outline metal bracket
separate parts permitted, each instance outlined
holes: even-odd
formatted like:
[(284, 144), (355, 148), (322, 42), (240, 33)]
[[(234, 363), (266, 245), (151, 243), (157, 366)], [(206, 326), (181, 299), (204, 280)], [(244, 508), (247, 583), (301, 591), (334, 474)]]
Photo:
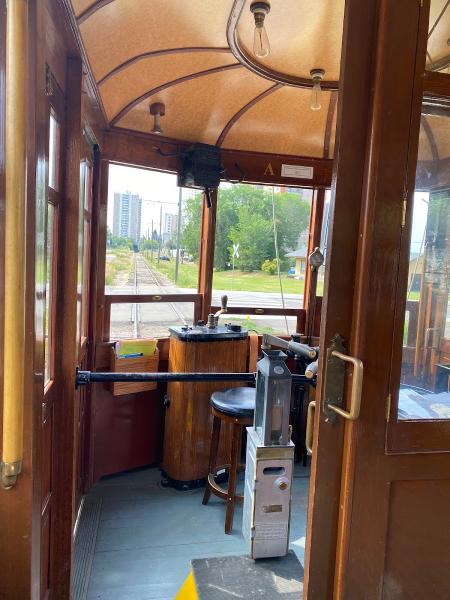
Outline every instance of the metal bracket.
[(343, 404), (345, 377), (345, 363), (337, 357), (333, 356), (333, 352), (345, 353), (346, 350), (343, 344), (343, 339), (338, 333), (333, 337), (331, 345), (328, 348), (326, 353), (325, 370), (325, 386), (324, 405), (325, 421), (332, 424), (336, 422), (338, 414), (328, 407), (331, 404), (342, 408)]
[(1, 480), (1, 487), (5, 490), (9, 490), (13, 488), (17, 481), (18, 476), (22, 470), (22, 460), (12, 462), (0, 462)]

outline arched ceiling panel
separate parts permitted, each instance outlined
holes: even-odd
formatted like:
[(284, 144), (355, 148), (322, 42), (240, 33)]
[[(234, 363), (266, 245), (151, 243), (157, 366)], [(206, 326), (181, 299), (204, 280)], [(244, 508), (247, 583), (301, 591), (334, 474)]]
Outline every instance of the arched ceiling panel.
[[(333, 158), (337, 110), (328, 110), (330, 97), (337, 99), (337, 92), (323, 91), (323, 105), (320, 111), (311, 111), (309, 106), (310, 90), (294, 86), (310, 84), (310, 69), (325, 68), (325, 82), (335, 85), (339, 77), (344, 0), (272, 0), (266, 26), (270, 39), (271, 53), (266, 59), (255, 59), (268, 70), (255, 74), (255, 63), (246, 63), (233, 42), (233, 54), (227, 45), (227, 28), (236, 22), (230, 16), (233, 7), (243, 7), (236, 32), (242, 52), (252, 53), (254, 21), (249, 8), (252, 0), (84, 0), (72, 0), (82, 39), (110, 126), (116, 126), (144, 132), (150, 131), (153, 124), (148, 109), (152, 102), (160, 101), (166, 104), (166, 114), (162, 122), (165, 136), (190, 141), (201, 141), (229, 148)], [(273, 77), (275, 70), (285, 76), (282, 80)]]
[(310, 90), (283, 87), (266, 97), (247, 111), (231, 128), (222, 145), (223, 148), (244, 149), (250, 148), (256, 151), (317, 157), (322, 157), (328, 105), (330, 98), (330, 92), (323, 92), (322, 110), (316, 111), (310, 111)]
[(418, 161), (429, 161), (433, 160), (433, 154), (428, 133), (427, 132), (422, 120), (419, 135), (419, 142)]
[[(272, 69), (300, 77), (310, 78), (310, 70), (314, 68), (325, 68), (325, 80), (339, 80), (339, 73), (344, 7), (344, 0), (281, 0), (271, 1), (271, 10), (265, 20), (265, 27), (268, 34), (271, 50), (269, 56), (259, 60)], [(251, 2), (247, 0), (242, 12), (237, 31), (239, 38), (247, 53), (252, 54), (254, 25), (254, 18), (249, 9)]]
[(110, 120), (126, 105), (146, 92), (168, 82), (172, 81), (190, 74), (220, 66), (236, 63), (236, 59), (231, 53), (197, 52), (187, 52), (189, 53), (171, 54), (147, 58), (134, 63), (113, 75), (100, 85), (100, 90), (103, 97), (104, 104), (107, 115)]
[(446, 0), (432, 0), (430, 7), (429, 32), (429, 36), (427, 48), (428, 56), (428, 62), (436, 63), (450, 55), (450, 46), (447, 44), (450, 37), (450, 3)]
[[(170, 87), (140, 103), (115, 124), (119, 127), (145, 132), (151, 131), (152, 123), (148, 108), (150, 102), (164, 102), (166, 109), (166, 114), (162, 121), (162, 126), (165, 136), (196, 142), (215, 144), (224, 126), (243, 105), (272, 85), (269, 81), (250, 73), (242, 66), (231, 70), (217, 73), (189, 81)], [(247, 140), (247, 148), (252, 148), (252, 140)]]
[(446, 159), (450, 158), (450, 117), (443, 116), (427, 115), (426, 119), (428, 123), (430, 131), (434, 141), (438, 159)]
[(226, 24), (233, 0), (191, 0), (184, 2), (169, 0), (115, 0), (98, 10), (88, 19), (82, 22), (80, 26), (82, 37), (88, 51), (92, 68), (97, 81), (116, 66), (133, 57), (143, 53), (160, 49), (199, 46), (227, 47)]

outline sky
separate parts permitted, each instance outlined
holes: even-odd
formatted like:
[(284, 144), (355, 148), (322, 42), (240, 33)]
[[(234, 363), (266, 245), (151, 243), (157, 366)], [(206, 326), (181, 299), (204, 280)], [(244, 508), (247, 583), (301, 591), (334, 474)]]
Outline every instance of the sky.
[(163, 221), (165, 213), (177, 214), (178, 208), (179, 189), (176, 184), (177, 180), (175, 175), (137, 168), (111, 164), (109, 174), (108, 199), (108, 226), (112, 231), (113, 219), (113, 201), (115, 192), (123, 193), (129, 191), (140, 196), (143, 200), (141, 232), (145, 235), (151, 228), (152, 218), (154, 223), (154, 229), (159, 230), (160, 214), (160, 209), (162, 205)]

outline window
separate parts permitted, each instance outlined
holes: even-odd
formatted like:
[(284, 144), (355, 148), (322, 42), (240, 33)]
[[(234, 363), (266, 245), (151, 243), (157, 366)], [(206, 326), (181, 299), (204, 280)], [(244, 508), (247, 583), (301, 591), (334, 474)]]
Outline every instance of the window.
[(54, 276), (54, 265), (56, 250), (56, 208), (52, 203), (48, 202), (47, 209), (47, 216), (46, 229), (47, 233), (46, 256), (45, 293), (45, 348), (44, 352), (45, 358), (45, 375), (44, 380), (46, 384), (52, 377), (53, 366), (50, 358), (53, 354), (53, 324), (54, 305), (53, 307), (55, 293)]
[(49, 157), (48, 184), (54, 191), (59, 191), (59, 174), (60, 152), (60, 125), (53, 110), (52, 109), (50, 114), (49, 137)]
[(59, 190), (61, 186), (60, 177), (60, 160), (61, 128), (55, 112), (51, 107), (49, 117), (48, 162), (48, 183), (47, 206), (47, 215), (45, 229), (46, 244), (45, 273), (44, 277), (45, 287), (44, 349), (44, 383), (47, 384), (53, 377), (54, 336), (55, 318), (56, 276), (57, 244), (58, 218), (58, 211), (60, 200)]
[[(175, 175), (120, 165), (109, 165), (109, 180), (105, 274), (105, 292), (110, 318), (108, 331), (110, 338), (162, 336), (167, 336), (169, 326), (192, 324), (196, 316), (194, 306), (197, 295), (202, 197), (200, 191), (178, 188)], [(152, 296), (145, 302), (129, 303), (113, 302), (116, 295), (125, 296)], [(165, 295), (170, 295), (170, 302), (164, 302)], [(184, 301), (186, 294), (190, 299)]]
[(412, 225), (410, 230), (408, 280), (405, 312), (401, 376), (397, 417), (402, 420), (450, 419), (450, 315), (449, 304), (450, 282), (450, 181), (448, 167), (450, 156), (450, 117), (434, 114), (425, 101), (420, 138)]
[[(77, 309), (78, 337), (80, 341), (88, 336), (89, 294), (90, 262), (91, 226), (92, 196), (92, 164), (90, 159), (84, 158), (80, 164), (80, 208), (79, 225), (78, 248), (77, 298)], [(86, 143), (85, 154), (90, 155), (92, 151)]]
[[(261, 333), (265, 332), (286, 334), (296, 332), (296, 313), (303, 305), (303, 300), (312, 194), (312, 189), (276, 187), (244, 184), (235, 185), (221, 184), (218, 195), (213, 285), (213, 305), (220, 305), (220, 297), (225, 293), (228, 297), (228, 311), (225, 320), (236, 322)], [(233, 313), (233, 307), (239, 307), (239, 314)]]

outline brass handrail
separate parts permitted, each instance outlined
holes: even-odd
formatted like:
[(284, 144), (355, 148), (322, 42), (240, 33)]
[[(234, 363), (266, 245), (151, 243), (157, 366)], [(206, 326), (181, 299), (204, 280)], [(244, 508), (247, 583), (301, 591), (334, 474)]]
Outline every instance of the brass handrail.
[(28, 53), (28, 0), (7, 0), (6, 47), (6, 109), (5, 113), (6, 135), (6, 157), (5, 242), (4, 343), (3, 445), (1, 471), (1, 485), (5, 490), (13, 487), (22, 468), (23, 450), (24, 373), (25, 367), (24, 351), (25, 345), (25, 266), (26, 232), (26, 160)]

